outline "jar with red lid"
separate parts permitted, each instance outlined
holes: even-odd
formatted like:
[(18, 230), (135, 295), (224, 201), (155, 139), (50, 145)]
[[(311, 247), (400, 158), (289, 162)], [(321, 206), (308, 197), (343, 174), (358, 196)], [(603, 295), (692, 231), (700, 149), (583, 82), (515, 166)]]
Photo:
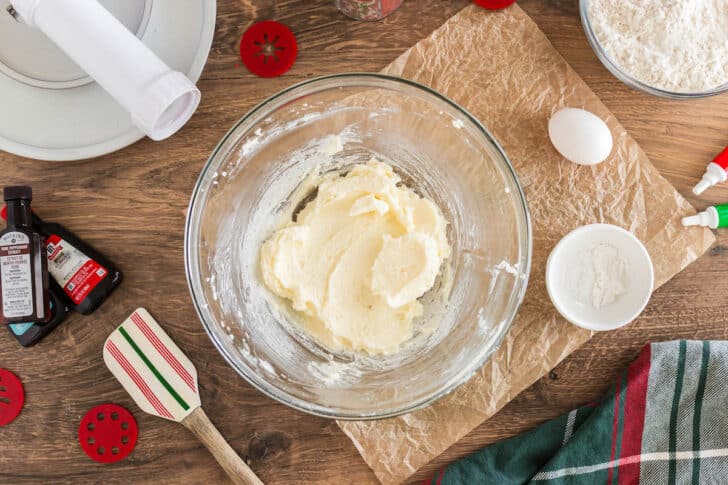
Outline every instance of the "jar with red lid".
[(354, 19), (359, 20), (373, 21), (382, 19), (400, 7), (404, 0), (336, 0), (337, 8), (346, 15)]

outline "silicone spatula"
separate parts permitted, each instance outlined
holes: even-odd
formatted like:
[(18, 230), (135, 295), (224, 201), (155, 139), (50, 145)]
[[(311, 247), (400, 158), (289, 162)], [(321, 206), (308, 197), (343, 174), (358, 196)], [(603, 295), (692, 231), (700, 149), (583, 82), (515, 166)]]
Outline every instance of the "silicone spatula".
[(197, 375), (195, 367), (145, 309), (139, 308), (111, 334), (104, 345), (103, 353), (105, 364), (142, 410), (147, 413), (183, 424), (205, 445), (235, 484), (263, 485), (258, 478), (228, 444), (203, 411), (198, 390)]

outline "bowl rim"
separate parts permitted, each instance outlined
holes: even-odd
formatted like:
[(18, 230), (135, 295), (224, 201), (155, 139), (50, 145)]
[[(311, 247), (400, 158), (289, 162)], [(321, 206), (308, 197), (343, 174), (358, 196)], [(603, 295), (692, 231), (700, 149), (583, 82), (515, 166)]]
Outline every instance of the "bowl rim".
[[(524, 299), (530, 276), (532, 260), (532, 223), (527, 201), (517, 174), (505, 151), (483, 124), (467, 110), (446, 96), (420, 83), (403, 78), (379, 73), (351, 72), (316, 77), (292, 85), (272, 95), (256, 105), (235, 123), (220, 140), (203, 166), (193, 188), (186, 216), (184, 240), (184, 252), (185, 274), (192, 301), (199, 320), (213, 344), (230, 367), (247, 382), (267, 397), (298, 410), (321, 417), (342, 420), (370, 420), (394, 417), (421, 409), (449, 394), (466, 382), (483, 366), (498, 348), (516, 317)], [(365, 413), (343, 412), (296, 397), (274, 386), (269, 385), (254, 372), (247, 372), (235, 365), (233, 359), (215, 336), (204, 314), (205, 303), (202, 294), (198, 297), (195, 291), (193, 270), (197, 270), (197, 278), (199, 282), (197, 231), (193, 231), (192, 218), (202, 201), (200, 195), (203, 183), (217, 155), (239, 128), (281, 97), (301, 89), (334, 80), (349, 80), (353, 82), (366, 79), (406, 85), (420, 90), (451, 106), (473, 123), (496, 151), (501, 158), (516, 188), (525, 224), (524, 228), (525, 236), (520, 246), (521, 279), (520, 288), (511, 295), (512, 314), (497, 324), (497, 333), (492, 346), (484, 351), (466, 367), (453, 377), (443, 388), (409, 404), (390, 409)]]
[[(649, 253), (643, 243), (632, 233), (621, 227), (612, 224), (596, 223), (578, 227), (567, 234), (558, 242), (549, 255), (546, 266), (545, 275), (545, 281), (549, 298), (560, 315), (572, 324), (590, 331), (608, 331), (623, 327), (638, 318), (647, 306), (654, 290), (654, 267)], [(599, 325), (575, 318), (562, 302), (564, 298), (555, 292), (551, 282), (552, 278), (553, 262), (557, 254), (564, 251), (567, 245), (574, 240), (598, 230), (605, 230), (625, 237), (635, 245), (638, 254), (648, 263), (649, 273), (649, 284), (645, 295), (637, 308), (626, 317), (616, 320), (609, 324)]]
[(715, 88), (701, 92), (676, 92), (663, 89), (652, 86), (635, 78), (620, 67), (607, 53), (599, 41), (592, 27), (589, 17), (589, 6), (590, 0), (579, 0), (579, 9), (582, 26), (589, 44), (599, 60), (609, 72), (626, 85), (633, 89), (664, 98), (678, 100), (699, 99), (714, 96), (728, 92), (728, 82)]

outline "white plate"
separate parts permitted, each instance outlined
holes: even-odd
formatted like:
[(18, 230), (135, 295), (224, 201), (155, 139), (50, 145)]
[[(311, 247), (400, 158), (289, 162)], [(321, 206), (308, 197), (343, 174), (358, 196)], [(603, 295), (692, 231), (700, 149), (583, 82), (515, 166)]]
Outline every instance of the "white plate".
[[(132, 123), (128, 113), (41, 33), (14, 19), (6, 10), (9, 5), (8, 0), (0, 0), (0, 150), (35, 159), (61, 161), (84, 159), (104, 155), (128, 146), (144, 136)], [(211, 47), (215, 26), (216, 0), (99, 0), (107, 8), (173, 69), (181, 71), (194, 81), (199, 79)]]

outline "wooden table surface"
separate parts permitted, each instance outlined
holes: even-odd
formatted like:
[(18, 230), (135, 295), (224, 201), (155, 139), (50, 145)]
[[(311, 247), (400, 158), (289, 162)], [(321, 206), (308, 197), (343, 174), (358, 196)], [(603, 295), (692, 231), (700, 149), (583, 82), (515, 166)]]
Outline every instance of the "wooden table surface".
[[(212, 421), (266, 483), (377, 483), (373, 474), (334, 422), (307, 415), (264, 397), (236, 375), (215, 350), (199, 324), (188, 293), (183, 266), (183, 232), (185, 212), (192, 187), (211, 150), (231, 125), (256, 103), (288, 85), (314, 76), (349, 71), (378, 71), (468, 3), (464, 0), (407, 0), (399, 11), (381, 23), (354, 22), (337, 13), (332, 0), (219, 0), (215, 41), (199, 86), (204, 96), (199, 111), (182, 131), (165, 142), (143, 141), (114, 154), (88, 161), (65, 163), (36, 162), (0, 152), (3, 185), (21, 183), (34, 185), (34, 206), (43, 218), (62, 223), (110, 256), (125, 272), (125, 280), (113, 297), (91, 316), (73, 315), (53, 334), (35, 348), (22, 349), (9, 334), (0, 335), (0, 366), (16, 372), (24, 382), (28, 399), (20, 418), (0, 431), (0, 483), (215, 483), (227, 481), (209, 454), (182, 426), (142, 414), (103, 365), (101, 350), (104, 339), (138, 305), (148, 308), (198, 367), (203, 402)], [(494, 441), (519, 433), (585, 402), (600, 397), (612, 379), (648, 341), (681, 338), (728, 339), (728, 280), (721, 277), (728, 269), (728, 238), (720, 232), (717, 246), (655, 293), (642, 318), (624, 329), (598, 335), (551, 372), (414, 477), (420, 480), (436, 468)], [(691, 197), (690, 189), (710, 159), (728, 143), (728, 96), (681, 103), (662, 100), (628, 89), (607, 72), (592, 53), (581, 30), (576, 0), (521, 0), (521, 4), (570, 63), (638, 141), (661, 172), (699, 208), (728, 200), (728, 185), (708, 191), (704, 198)], [(129, 458), (115, 465), (100, 465), (88, 459), (79, 448), (75, 433), (81, 416), (94, 405), (114, 401), (132, 410), (142, 431), (136, 450)], [(287, 75), (273, 80), (258, 79), (239, 66), (238, 38), (253, 21), (273, 18), (288, 24), (298, 37), (300, 51), (297, 63)]]

